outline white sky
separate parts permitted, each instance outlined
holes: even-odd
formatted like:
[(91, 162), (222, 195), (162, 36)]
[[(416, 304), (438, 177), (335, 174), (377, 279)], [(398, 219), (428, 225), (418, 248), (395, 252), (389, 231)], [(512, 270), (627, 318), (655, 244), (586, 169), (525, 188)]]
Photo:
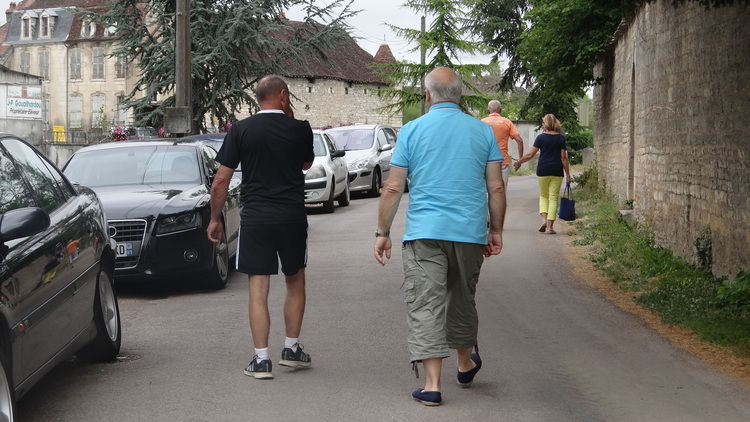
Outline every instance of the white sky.
[[(363, 10), (348, 21), (352, 28), (351, 34), (355, 37), (359, 45), (370, 54), (374, 55), (382, 43), (387, 43), (397, 60), (409, 60), (413, 62), (419, 62), (419, 52), (409, 52), (411, 46), (404, 40), (398, 38), (389, 27), (383, 23), (387, 21), (395, 26), (420, 29), (420, 16), (410, 9), (402, 7), (405, 0), (354, 0), (352, 10)], [(478, 57), (467, 57), (461, 58), (462, 64), (473, 63), (488, 63), (490, 58)], [(0, 0), (0, 24), (5, 22), (5, 12), (8, 8), (11, 0)], [(301, 12), (289, 11), (286, 16), (291, 19), (298, 19), (302, 17)], [(427, 24), (429, 28), (430, 20), (428, 16)], [(327, 0), (322, 0), (321, 2), (326, 4)]]

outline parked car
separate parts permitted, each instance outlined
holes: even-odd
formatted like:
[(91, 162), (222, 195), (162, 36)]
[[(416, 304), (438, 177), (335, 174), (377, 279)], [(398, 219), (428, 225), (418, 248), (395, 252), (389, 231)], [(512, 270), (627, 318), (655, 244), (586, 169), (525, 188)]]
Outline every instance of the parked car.
[(207, 288), (220, 289), (225, 287), (228, 278), (229, 258), (236, 251), (240, 214), (240, 180), (236, 176), (231, 179), (223, 216), (225, 232), (221, 245), (215, 245), (207, 239), (206, 230), (210, 220), (210, 186), (218, 168), (215, 150), (202, 141), (183, 141), (173, 139), (128, 141), (96, 145), (82, 148), (73, 154), (62, 170), (72, 182), (90, 187), (97, 193), (104, 205), (111, 233), (117, 243), (115, 275), (118, 279), (128, 280), (195, 279)]
[(322, 203), (324, 211), (328, 213), (334, 212), (334, 201), (338, 202), (339, 206), (348, 206), (350, 202), (350, 186), (346, 161), (344, 159), (345, 151), (337, 149), (330, 136), (319, 130), (313, 130), (313, 147), (315, 157), (311, 168), (305, 171), (305, 204), (315, 204)]
[(94, 192), (82, 186), (76, 187), (48, 160), (30, 145), (13, 135), (0, 133), (0, 420), (13, 421), (14, 404), (36, 383), (60, 362), (75, 354), (83, 361), (106, 361), (114, 359), (120, 351), (121, 331), (118, 303), (113, 284), (115, 259), (114, 248), (107, 231), (107, 225), (102, 205)]
[(383, 183), (390, 171), (390, 159), (397, 140), (396, 129), (386, 125), (353, 125), (328, 129), (323, 132), (332, 137), (337, 149), (346, 151), (345, 159), (349, 169), (350, 191), (367, 191), (371, 197), (378, 197)]
[(149, 127), (127, 127), (127, 139), (131, 140), (154, 139), (159, 138), (159, 133), (155, 128)]
[(203, 141), (207, 143), (211, 146), (218, 151), (221, 147), (226, 136), (226, 132), (219, 132), (215, 133), (192, 135), (186, 136), (179, 139), (184, 140), (199, 140)]
[[(226, 136), (226, 132), (220, 132), (218, 133), (202, 134), (185, 136), (180, 140), (200, 140), (205, 142), (212, 147), (218, 152), (222, 146)], [(235, 170), (236, 175), (241, 178), (241, 165), (237, 165), (239, 166)]]

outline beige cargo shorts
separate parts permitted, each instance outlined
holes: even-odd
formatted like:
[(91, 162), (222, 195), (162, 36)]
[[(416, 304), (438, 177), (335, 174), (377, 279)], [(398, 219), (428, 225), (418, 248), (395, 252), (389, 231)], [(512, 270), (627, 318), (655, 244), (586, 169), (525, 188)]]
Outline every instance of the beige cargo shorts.
[(404, 281), (403, 288), (407, 310), (408, 346), (412, 362), (433, 358), (444, 358), (449, 356), (449, 349), (462, 349), (474, 346), (477, 342), (478, 320), (475, 299), (476, 288), (483, 259), (483, 245), (448, 241), (424, 239), (404, 242), (402, 249), (402, 257), (404, 268)]

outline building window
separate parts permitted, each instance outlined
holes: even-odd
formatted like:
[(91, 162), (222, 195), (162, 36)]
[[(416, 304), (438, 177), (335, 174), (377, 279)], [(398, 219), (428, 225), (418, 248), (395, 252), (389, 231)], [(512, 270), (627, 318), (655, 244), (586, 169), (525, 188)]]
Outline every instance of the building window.
[(70, 128), (74, 129), (78, 129), (82, 127), (82, 96), (77, 95), (69, 97), (69, 124)]
[(40, 50), (39, 53), (39, 76), (45, 79), (49, 79), (49, 59), (50, 55), (48, 50)]
[(334, 91), (333, 87), (329, 87), (329, 93), (332, 94), (334, 93)]
[(70, 79), (75, 79), (79, 80), (82, 79), (82, 74), (81, 69), (82, 65), (81, 48), (74, 48), (70, 50)]
[(307, 89), (307, 93), (311, 93), (313, 92), (313, 88), (310, 86), (308, 86)]
[(117, 123), (122, 124), (126, 123), (128, 118), (127, 109), (125, 102), (125, 98), (122, 94), (116, 97), (117, 105)]
[(104, 128), (106, 125), (106, 121), (103, 121), (105, 117), (105, 96), (102, 94), (96, 94), (92, 96), (92, 103), (91, 128)]
[(47, 16), (43, 16), (41, 17), (40, 28), (40, 36), (43, 37), (49, 37), (49, 17)]
[(83, 38), (90, 38), (94, 36), (96, 31), (96, 24), (93, 22), (87, 22), (84, 20), (81, 25), (81, 29), (80, 36)]
[(345, 87), (345, 95), (348, 95), (349, 93), (349, 88), (347, 87)]
[(116, 56), (116, 60), (114, 65), (115, 69), (115, 77), (121, 79), (126, 77), (127, 67), (127, 60), (125, 55)]
[(31, 19), (27, 16), (25, 16), (22, 21), (22, 31), (21, 38), (23, 39), (27, 39), (31, 38)]
[(104, 66), (105, 62), (104, 49), (103, 47), (94, 47), (92, 51), (92, 79), (104, 79)]
[(20, 55), (20, 64), (21, 72), (26, 73), (30, 73), (30, 52), (26, 51), (22, 51)]

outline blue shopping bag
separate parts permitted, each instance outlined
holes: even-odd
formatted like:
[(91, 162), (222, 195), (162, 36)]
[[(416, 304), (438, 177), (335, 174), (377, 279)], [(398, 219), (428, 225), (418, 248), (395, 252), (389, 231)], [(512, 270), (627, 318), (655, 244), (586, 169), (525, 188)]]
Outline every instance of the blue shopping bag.
[(560, 219), (568, 221), (572, 221), (576, 219), (575, 206), (575, 201), (573, 200), (572, 193), (570, 187), (570, 183), (566, 183), (566, 185), (563, 196), (560, 198), (559, 217)]

